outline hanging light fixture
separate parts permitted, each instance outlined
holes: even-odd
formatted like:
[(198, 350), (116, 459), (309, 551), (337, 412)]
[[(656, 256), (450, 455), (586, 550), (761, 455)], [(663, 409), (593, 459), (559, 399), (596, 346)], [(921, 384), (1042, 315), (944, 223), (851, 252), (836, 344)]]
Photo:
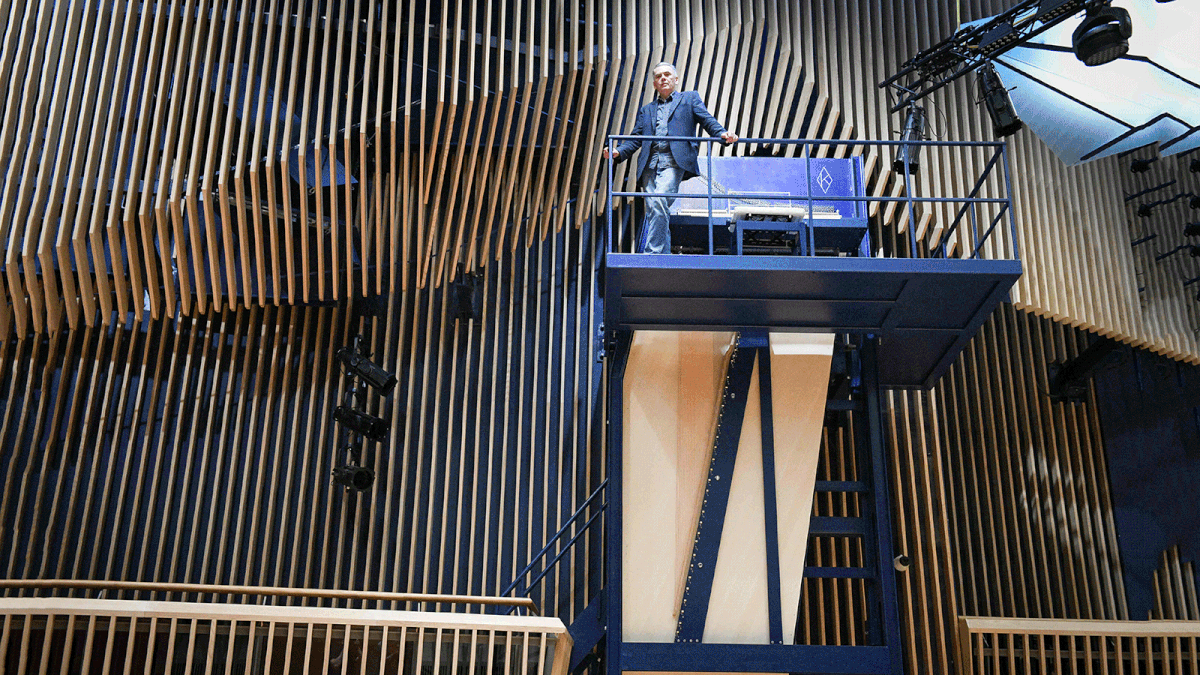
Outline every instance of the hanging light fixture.
[(375, 442), (382, 442), (387, 439), (388, 425), (385, 420), (365, 412), (344, 405), (340, 405), (335, 408), (333, 415), (334, 420), (348, 428), (352, 432), (357, 433)]
[(998, 137), (1006, 137), (1012, 135), (1025, 126), (1018, 116), (1012, 103), (1009, 94), (993, 64), (989, 61), (980, 66), (978, 73), (978, 83), (986, 109), (992, 122), (994, 134)]
[(367, 384), (378, 391), (385, 397), (390, 395), (397, 382), (397, 377), (370, 360), (362, 348), (362, 336), (357, 336), (354, 340), (353, 346), (343, 347), (336, 352), (337, 357), (342, 363), (347, 374), (360, 378)]
[(1084, 20), (1074, 31), (1072, 37), (1073, 50), (1078, 59), (1089, 66), (1094, 66), (1106, 64), (1126, 54), (1129, 49), (1128, 40), (1132, 33), (1132, 22), (1127, 10), (1117, 7), (1111, 7), (1106, 0), (1089, 5)]
[(364, 491), (372, 486), (375, 477), (373, 470), (354, 464), (349, 464), (332, 469), (333, 484), (345, 487), (347, 490)]
[(901, 139), (905, 144), (900, 146), (899, 152), (893, 163), (893, 167), (896, 172), (914, 174), (919, 170), (919, 156), (921, 145), (908, 143), (923, 140), (925, 136), (926, 119), (925, 110), (922, 106), (915, 104), (909, 106)]

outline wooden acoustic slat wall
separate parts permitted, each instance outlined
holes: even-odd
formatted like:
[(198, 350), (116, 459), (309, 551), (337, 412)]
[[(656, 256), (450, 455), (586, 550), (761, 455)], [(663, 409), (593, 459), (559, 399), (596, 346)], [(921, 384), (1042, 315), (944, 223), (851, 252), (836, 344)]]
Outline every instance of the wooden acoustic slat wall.
[[(943, 3), (746, 0), (719, 2), (508, 0), (504, 2), (311, 3), (298, 0), (245, 0), (226, 7), (201, 0), (176, 0), (144, 13), (129, 3), (36, 3), (9, 11), (2, 66), (16, 85), (4, 93), (0, 156), (9, 166), (0, 195), (0, 228), (6, 241), (0, 333), (7, 335), (127, 321), (125, 317), (192, 315), (236, 305), (292, 304), (446, 282), (534, 239), (598, 215), (605, 178), (598, 155), (606, 133), (630, 130), (652, 66), (663, 59), (679, 64), (684, 88), (699, 90), (718, 119), (744, 137), (894, 139), (900, 120), (877, 85), (907, 58), (953, 32), (959, 23), (1004, 10), (1003, 0)], [(1017, 307), (1190, 362), (1200, 362), (1198, 307), (1182, 282), (1196, 266), (1179, 256), (1164, 266), (1145, 263), (1151, 247), (1129, 248), (1139, 223), (1121, 200), (1132, 186), (1118, 157), (1068, 169), (1027, 130), (1010, 142), (1019, 238), (1027, 273), (1012, 293)], [(893, 172), (888, 152), (866, 151), (868, 191), (878, 196), (965, 194), (985, 160), (977, 150), (959, 149), (930, 155), (909, 186)], [(950, 206), (907, 209), (873, 204), (880, 241), (898, 235), (931, 247), (945, 242), (953, 255), (969, 255), (975, 241), (963, 228), (949, 232)], [(990, 139), (990, 131), (969, 78), (928, 98), (933, 133), (953, 140)], [(1012, 256), (1006, 237), (998, 237), (982, 250), (992, 257)], [(817, 155), (859, 153), (862, 149), (820, 148)], [(617, 170), (618, 185), (632, 183), (627, 163)], [(742, 147), (717, 152), (796, 151)]]
[[(1200, 237), (1185, 235), (1185, 226), (1200, 222), (1200, 210), (1191, 206), (1193, 198), (1200, 195), (1200, 172), (1193, 168), (1200, 159), (1200, 151), (1160, 158), (1155, 146), (1134, 151), (1117, 159), (1120, 191), (1129, 199), (1124, 201), (1136, 277), (1139, 303), (1145, 316), (1154, 320), (1146, 322), (1155, 339), (1146, 348), (1170, 358), (1179, 359), (1181, 353), (1189, 355), (1182, 359), (1193, 364), (1200, 363), (1193, 346), (1200, 338), (1200, 258), (1191, 254), (1188, 245), (1200, 245)], [(1135, 173), (1131, 170), (1134, 159), (1153, 160), (1147, 172)], [(1139, 212), (1142, 206), (1149, 207), (1149, 213)]]
[[(597, 223), (606, 178), (599, 155), (606, 134), (629, 130), (656, 61), (673, 61), (724, 124), (744, 137), (894, 138), (900, 121), (875, 83), (965, 21), (1001, 11), (1004, 0), (945, 3), (902, 0), (562, 1), (351, 3), (177, 0), (165, 3), (9, 3), (1, 14), (0, 90), (0, 235), (5, 240), (0, 308), (0, 475), (4, 475), (0, 564), (4, 575), (259, 583), (438, 592), (497, 593), (603, 479), (597, 348)], [(1144, 233), (1122, 196), (1167, 170), (1167, 160), (1133, 178), (1119, 157), (1067, 169), (1027, 130), (1009, 143), (1024, 278), (950, 374), (932, 392), (892, 393), (888, 417), (897, 541), (915, 560), (901, 584), (906, 656), (913, 669), (950, 670), (954, 615), (965, 612), (1122, 619), (1120, 574), (1093, 405), (1050, 406), (1043, 395), (1046, 362), (1078, 352), (1084, 329), (1190, 361), (1200, 358), (1184, 256), (1154, 264), (1150, 248), (1129, 246)], [(326, 473), (341, 460), (328, 410), (348, 393), (331, 354), (359, 331), (402, 383), (391, 400), (368, 399), (368, 408), (392, 422), (387, 444), (366, 453), (379, 478), (370, 494), (333, 491)], [(964, 193), (983, 159), (965, 150), (932, 156), (910, 186), (883, 152), (864, 156), (871, 195)], [(891, 253), (948, 242), (951, 254), (966, 255), (974, 242), (948, 231), (944, 210), (879, 207), (872, 214), (877, 243)], [(535, 594), (547, 613), (573, 617), (599, 588), (599, 547), (593, 531)], [(966, 81), (930, 99), (932, 128), (943, 139), (988, 139), (991, 133)], [(854, 587), (808, 589), (812, 640), (853, 640)], [(482, 271), (482, 318), (454, 320), (447, 281)], [(366, 316), (358, 297), (388, 293), (383, 314)], [(826, 452), (841, 453), (848, 439), (829, 434)], [(618, 185), (632, 185), (628, 162), (617, 169)], [(817, 549), (826, 561), (855, 551)], [(54, 546), (92, 536), (96, 546)], [(830, 457), (828, 471), (850, 471)]]
[(1178, 546), (1173, 546), (1162, 552), (1159, 568), (1155, 572), (1152, 580), (1155, 599), (1155, 605), (1149, 618), (1155, 620), (1200, 621), (1200, 597), (1197, 592), (1195, 561), (1183, 559)]
[[(0, 502), (0, 577), (108, 579), (498, 595), (603, 480), (597, 330), (595, 232), (569, 228), (500, 258), (477, 283), (479, 317), (456, 319), (450, 286), (400, 294), (369, 307), (251, 307), (181, 319), (68, 329), (35, 339), (5, 342), (0, 358), (0, 473), (4, 487)], [(401, 380), (389, 399), (367, 394), (366, 409), (391, 423), (386, 442), (366, 445), (359, 461), (377, 473), (370, 492), (347, 492), (331, 484), (330, 471), (351, 459), (331, 410), (351, 396), (334, 353), (361, 333), (377, 361)], [(531, 595), (547, 615), (569, 617), (582, 610), (600, 587), (600, 520), (587, 531)]]

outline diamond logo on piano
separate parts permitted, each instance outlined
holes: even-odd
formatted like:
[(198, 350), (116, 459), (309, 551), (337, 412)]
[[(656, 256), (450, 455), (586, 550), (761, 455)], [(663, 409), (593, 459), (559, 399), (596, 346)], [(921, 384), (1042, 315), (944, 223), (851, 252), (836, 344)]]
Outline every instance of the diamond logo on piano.
[(823, 192), (827, 194), (833, 182), (833, 178), (827, 168), (823, 167), (817, 175), (817, 181)]

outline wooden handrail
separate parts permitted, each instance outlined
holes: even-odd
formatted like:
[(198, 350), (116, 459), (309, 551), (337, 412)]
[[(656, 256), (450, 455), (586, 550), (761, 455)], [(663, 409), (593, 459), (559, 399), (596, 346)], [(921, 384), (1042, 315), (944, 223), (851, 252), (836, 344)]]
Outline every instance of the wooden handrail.
[(366, 591), (210, 584), (145, 582), (108, 580), (36, 579), (0, 579), (0, 588), (71, 588), (101, 590), (121, 590), (159, 592), (174, 592), (223, 595), (264, 595), (409, 602), (489, 605), (525, 608), (535, 615), (540, 615), (534, 602), (528, 598), (510, 598), (491, 596), (405, 593)]
[(1200, 622), (1180, 620), (1150, 620), (1144, 621), (1124, 620), (1087, 619), (1011, 618), (993, 617), (959, 616), (958, 621), (960, 633), (993, 633), (1019, 635), (1076, 636), (1101, 635), (1109, 637), (1167, 637), (1200, 635)]
[[(1137, 674), (1139, 662), (1156, 660), (1165, 663), (1174, 661), (1179, 669), (1185, 659), (1195, 665), (1197, 661), (1197, 640), (1200, 636), (1200, 622), (1171, 620), (1132, 621), (1120, 620), (1044, 619), (960, 616), (957, 621), (957, 675), (997, 675), (1001, 661), (1008, 663), (1012, 675), (1028, 675), (1034, 671), (1030, 664), (1036, 662), (1038, 672), (1045, 673), (1052, 669), (1065, 675), (1091, 675), (1094, 660), (1100, 659), (1100, 672), (1121, 675), (1131, 671)], [(1061, 649), (1060, 641), (1067, 641), (1070, 649)], [(1095, 647), (1092, 638), (1103, 638)]]

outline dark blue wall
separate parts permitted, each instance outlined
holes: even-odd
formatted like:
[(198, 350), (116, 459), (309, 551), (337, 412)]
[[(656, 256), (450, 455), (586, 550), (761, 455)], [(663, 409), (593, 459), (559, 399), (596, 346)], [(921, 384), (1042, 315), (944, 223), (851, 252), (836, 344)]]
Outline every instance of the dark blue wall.
[(1163, 550), (1177, 545), (1184, 560), (1200, 561), (1200, 367), (1180, 363), (1136, 349), (1122, 353), (1121, 357), (1095, 375), (1095, 383), (1103, 435), (1108, 461), (1130, 619), (1146, 619), (1153, 606), (1153, 574)]

